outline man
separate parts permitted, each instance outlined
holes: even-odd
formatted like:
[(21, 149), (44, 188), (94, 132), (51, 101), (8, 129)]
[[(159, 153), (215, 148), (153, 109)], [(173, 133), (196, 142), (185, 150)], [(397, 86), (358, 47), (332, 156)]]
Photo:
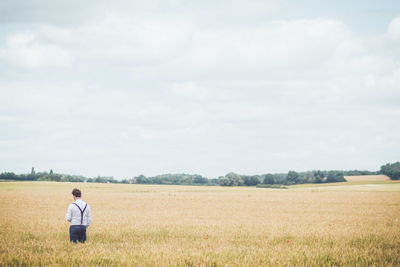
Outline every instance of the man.
[(75, 243), (78, 241), (82, 243), (86, 242), (86, 230), (89, 226), (92, 220), (91, 215), (91, 211), (90, 206), (81, 199), (81, 191), (75, 187), (72, 192), (74, 203), (70, 204), (66, 216), (66, 220), (70, 222), (70, 230), (69, 228), (70, 236), (70, 241)]

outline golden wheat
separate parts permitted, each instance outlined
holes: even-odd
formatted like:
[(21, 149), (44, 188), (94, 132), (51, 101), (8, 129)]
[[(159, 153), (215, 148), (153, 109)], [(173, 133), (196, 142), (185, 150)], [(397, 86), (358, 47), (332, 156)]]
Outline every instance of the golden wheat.
[(390, 181), (390, 179), (388, 176), (384, 175), (360, 175), (358, 176), (344, 176), (345, 179), (349, 182), (370, 181)]
[[(370, 265), (395, 266), (400, 264), (400, 192), (390, 192), (315, 191), (311, 190), (297, 191), (293, 189), (231, 188), (211, 187), (138, 185), (84, 184), (41, 182), (4, 183), (0, 184), (0, 215), (0, 266), (53, 265), (69, 266), (88, 265), (121, 266), (223, 266), (308, 265)], [(68, 223), (64, 221), (67, 206), (72, 202), (71, 191), (75, 186), (83, 190), (83, 198), (92, 206), (93, 222), (88, 231), (88, 241), (84, 244), (71, 244), (68, 239)]]

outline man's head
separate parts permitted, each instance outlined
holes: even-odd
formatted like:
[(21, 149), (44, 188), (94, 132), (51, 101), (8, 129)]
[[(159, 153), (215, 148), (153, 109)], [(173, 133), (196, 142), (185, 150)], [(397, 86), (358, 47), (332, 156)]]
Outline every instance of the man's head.
[(74, 198), (74, 199), (82, 197), (81, 196), (81, 191), (79, 189), (75, 188), (74, 188), (72, 192), (72, 194)]

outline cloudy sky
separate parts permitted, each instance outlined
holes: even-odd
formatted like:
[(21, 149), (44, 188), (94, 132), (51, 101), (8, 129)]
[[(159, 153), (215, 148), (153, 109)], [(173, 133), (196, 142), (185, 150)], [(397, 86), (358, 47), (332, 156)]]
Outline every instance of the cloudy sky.
[(242, 174), (259, 174), (271, 172), (303, 171), (317, 169), (358, 169), (377, 170), (383, 164), (400, 160), (400, 4), (398, 0), (364, 1), (270, 0), (194, 1), (175, 0), (153, 1), (76, 1), (13, 1), (0, 1), (0, 172), (28, 173), (33, 165), (39, 172), (52, 168), (55, 172), (93, 176), (113, 176), (119, 179), (141, 174), (152, 175), (167, 173), (196, 173), (212, 178), (232, 171)]

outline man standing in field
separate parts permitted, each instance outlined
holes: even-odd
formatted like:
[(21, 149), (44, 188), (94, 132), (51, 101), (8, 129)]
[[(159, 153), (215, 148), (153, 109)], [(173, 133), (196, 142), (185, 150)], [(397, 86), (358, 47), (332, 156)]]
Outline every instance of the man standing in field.
[(75, 243), (78, 241), (82, 243), (86, 242), (86, 230), (89, 226), (92, 220), (91, 215), (91, 211), (90, 206), (81, 199), (81, 191), (75, 187), (72, 192), (73, 198), (75, 202), (70, 204), (66, 215), (66, 220), (70, 222), (70, 230), (69, 228), (70, 236), (70, 241)]

